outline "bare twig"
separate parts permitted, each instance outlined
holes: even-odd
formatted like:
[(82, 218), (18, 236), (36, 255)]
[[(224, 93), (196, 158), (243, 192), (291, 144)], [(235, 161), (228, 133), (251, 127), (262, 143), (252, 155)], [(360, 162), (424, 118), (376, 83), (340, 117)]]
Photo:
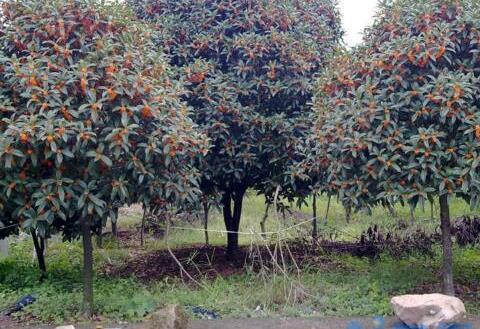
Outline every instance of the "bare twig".
[(165, 239), (167, 250), (179, 267), (181, 271), (181, 273), (184, 273), (189, 279), (200, 287), (206, 289), (206, 287), (196, 280), (186, 271), (184, 267), (174, 254), (170, 247), (169, 242), (170, 221), (167, 218), (166, 224), (166, 228)]

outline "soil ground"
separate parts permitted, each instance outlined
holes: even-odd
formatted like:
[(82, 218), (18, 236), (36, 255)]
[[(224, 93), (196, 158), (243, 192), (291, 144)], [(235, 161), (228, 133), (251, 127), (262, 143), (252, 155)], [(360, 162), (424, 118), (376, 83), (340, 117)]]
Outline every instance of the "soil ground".
[[(183, 273), (179, 268), (177, 261), (181, 263), (185, 271), (196, 278), (206, 278), (227, 277), (244, 272), (246, 266), (258, 266), (271, 265), (273, 257), (280, 261), (280, 253), (290, 261), (294, 261), (301, 269), (306, 265), (314, 265), (318, 267), (333, 267), (337, 266), (328, 258), (328, 253), (347, 254), (362, 257), (375, 257), (379, 249), (377, 245), (364, 243), (357, 241), (353, 242), (321, 241), (314, 245), (304, 240), (289, 241), (288, 252), (284, 245), (281, 253), (276, 249), (283, 247), (276, 245), (262, 245), (255, 248), (251, 246), (241, 246), (238, 252), (237, 261), (233, 263), (225, 259), (226, 248), (217, 246), (192, 245), (187, 247), (176, 248), (172, 251), (177, 260), (173, 258), (167, 250), (141, 251), (132, 252), (130, 258), (120, 265), (107, 264), (100, 271), (107, 277), (120, 277), (124, 278), (135, 277), (143, 282), (154, 282), (167, 277), (178, 277), (184, 279)], [(127, 247), (135, 238), (135, 232), (129, 231), (123, 231), (118, 233), (121, 246)]]
[[(206, 278), (227, 277), (244, 272), (247, 266), (254, 265), (260, 265), (258, 259), (263, 259), (266, 263), (271, 262), (272, 257), (269, 253), (267, 247), (261, 247), (255, 250), (244, 246), (240, 248), (238, 254), (236, 262), (230, 262), (225, 260), (226, 249), (222, 247), (207, 247), (199, 245), (173, 249), (175, 256), (189, 274), (196, 278)], [(140, 252), (132, 253), (132, 257), (119, 266), (114, 266), (107, 264), (102, 270), (102, 274), (108, 277), (114, 276), (124, 278), (135, 277), (143, 282), (152, 282), (160, 280), (166, 277), (172, 277), (185, 278), (176, 261), (171, 256), (167, 250), (158, 250), (160, 251)], [(310, 245), (298, 243), (290, 247), (291, 255), (299, 266), (304, 265), (309, 262), (322, 260), (321, 264), (330, 264), (327, 257), (318, 258), (321, 256), (320, 249), (312, 249)], [(273, 250), (276, 246), (273, 246), (269, 249)]]
[[(218, 320), (196, 320), (191, 322), (189, 329), (249, 329), (253, 328), (258, 329), (409, 329), (394, 318), (387, 318), (385, 323), (369, 318), (323, 318), (321, 319), (240, 319)], [(0, 318), (0, 329), (49, 329), (55, 327), (41, 326), (35, 326), (27, 327), (4, 318)], [(476, 317), (466, 319), (463, 323), (450, 327), (450, 329), (480, 329), (480, 318)], [(131, 329), (152, 329), (148, 323), (140, 324), (118, 325), (105, 325), (100, 328)], [(94, 329), (98, 328), (97, 324), (89, 325), (78, 325), (74, 328), (81, 329)]]
[[(141, 251), (132, 252), (130, 258), (119, 265), (106, 264), (100, 271), (106, 277), (117, 277), (126, 278), (135, 277), (145, 283), (156, 282), (168, 277), (181, 279), (185, 282), (189, 282), (191, 278), (200, 280), (205, 279), (214, 279), (220, 277), (226, 278), (240, 274), (245, 273), (247, 269), (272, 268), (281, 262), (280, 253), (275, 251), (278, 246), (272, 245), (268, 246), (264, 245), (253, 249), (247, 245), (239, 248), (237, 262), (231, 262), (225, 259), (226, 248), (217, 246), (194, 245), (172, 250), (177, 260), (172, 257), (167, 250)], [(316, 245), (300, 240), (290, 242), (288, 252), (283, 250), (285, 259), (289, 262), (293, 261), (301, 269), (312, 265), (317, 269), (333, 270), (343, 266), (329, 257), (331, 253), (370, 257), (378, 252), (377, 246), (360, 242), (337, 242), (321, 241)], [(455, 291), (457, 296), (466, 301), (478, 298), (479, 285), (477, 281), (455, 284)], [(442, 283), (421, 284), (407, 292), (413, 294), (426, 294), (442, 291)], [(121, 242), (129, 241), (130, 232), (124, 231), (121, 236)], [(178, 263), (182, 264), (183, 270), (179, 267)]]

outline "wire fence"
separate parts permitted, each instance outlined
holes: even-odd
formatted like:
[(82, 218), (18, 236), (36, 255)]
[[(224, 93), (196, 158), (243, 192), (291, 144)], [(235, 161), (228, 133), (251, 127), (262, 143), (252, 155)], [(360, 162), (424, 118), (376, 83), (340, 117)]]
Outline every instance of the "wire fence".
[[(231, 233), (248, 236), (278, 236), (282, 234), (307, 225), (312, 223), (316, 218), (310, 218), (312, 219), (305, 220), (299, 223), (274, 231), (258, 232), (253, 230), (245, 232), (246, 231), (234, 231), (213, 229), (197, 228), (193, 227), (171, 226), (169, 229), (179, 231), (193, 231), (213, 233), (220, 234), (227, 234)], [(356, 237), (347, 232), (336, 227), (324, 223), (320, 225), (320, 228), (331, 230), (329, 231), (340, 233), (354, 238)], [(19, 224), (14, 224), (3, 227), (1, 227), (0, 231), (8, 230), (21, 225)]]
[(17, 227), (20, 225), (18, 224), (13, 224), (8, 226), (2, 227), (1, 226), (0, 231), (4, 231), (12, 228)]
[(238, 233), (240, 235), (248, 235), (255, 236), (260, 234), (265, 236), (272, 235), (279, 235), (285, 232), (287, 232), (310, 223), (314, 221), (315, 218), (311, 218), (313, 219), (306, 220), (291, 226), (275, 231), (269, 231), (260, 233), (253, 230), (249, 232), (240, 231), (216, 230), (200, 228), (194, 228), (174, 226), (169, 229), (176, 230), (193, 231), (197, 231), (222, 234), (234, 233)]

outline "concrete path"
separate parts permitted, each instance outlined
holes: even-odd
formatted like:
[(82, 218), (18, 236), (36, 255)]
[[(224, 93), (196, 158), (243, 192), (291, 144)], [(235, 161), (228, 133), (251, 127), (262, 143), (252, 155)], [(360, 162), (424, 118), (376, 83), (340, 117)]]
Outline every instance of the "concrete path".
[[(188, 329), (409, 329), (401, 324), (395, 318), (387, 318), (384, 324), (377, 322), (370, 318), (324, 318), (320, 319), (245, 319), (207, 320), (196, 320), (191, 323)], [(2, 322), (0, 317), (0, 329), (51, 329), (56, 328), (51, 326), (24, 326), (17, 323), (9, 322)], [(103, 325), (104, 329), (110, 328), (121, 329), (154, 329), (146, 322), (141, 324), (128, 324), (130, 325), (121, 324)], [(480, 329), (480, 317), (466, 319), (464, 324), (460, 324), (448, 329)], [(76, 325), (75, 329), (97, 329), (97, 324), (89, 325)]]
[[(323, 319), (252, 319), (230, 320), (206, 321), (194, 321), (189, 329), (409, 329), (396, 319), (390, 318), (383, 322), (376, 321), (369, 318), (325, 318)], [(468, 325), (464, 324), (449, 328), (450, 329), (480, 329), (480, 320), (476, 319)]]

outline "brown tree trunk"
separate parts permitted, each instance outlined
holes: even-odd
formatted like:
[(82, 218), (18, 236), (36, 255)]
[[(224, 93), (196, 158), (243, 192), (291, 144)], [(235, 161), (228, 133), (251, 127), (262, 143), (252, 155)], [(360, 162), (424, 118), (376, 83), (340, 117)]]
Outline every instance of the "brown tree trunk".
[(266, 238), (265, 231), (266, 233), (266, 222), (268, 218), (270, 204), (271, 203), (267, 202), (264, 215), (260, 223), (262, 235), (263, 238)]
[(427, 196), (430, 206), (430, 217), (431, 221), (434, 221), (435, 219), (435, 201), (432, 195), (428, 194)]
[(331, 196), (329, 195), (328, 197), (326, 213), (325, 212), (324, 223), (326, 225), (328, 224), (328, 220), (329, 212), (331, 204)]
[(144, 247), (144, 238), (145, 224), (147, 213), (147, 207), (145, 204), (143, 207), (143, 215), (141, 223), (140, 234), (140, 243), (141, 247)]
[(103, 249), (103, 229), (101, 228), (98, 235), (96, 237), (96, 242), (97, 246), (99, 249)]
[(83, 313), (87, 318), (91, 318), (93, 315), (93, 252), (92, 237), (89, 220), (88, 218), (83, 218), (82, 221), (83, 254), (84, 265), (83, 274)]
[(119, 237), (118, 236), (118, 234), (117, 221), (112, 220), (111, 222), (111, 226), (112, 234), (114, 237), (115, 238)]
[(387, 203), (387, 208), (389, 212), (390, 216), (393, 216), (391, 217), (396, 218), (398, 215), (394, 207), (389, 203)]
[(431, 221), (434, 221), (435, 219), (435, 204), (432, 199), (432, 201), (428, 202), (430, 203), (430, 217)]
[(442, 270), (443, 280), (443, 286), (444, 294), (454, 296), (453, 269), (452, 239), (451, 234), (451, 225), (448, 199), (448, 195), (444, 194), (445, 195), (440, 196), (440, 210), (441, 224), (442, 236), (443, 258), (443, 266)]
[(35, 230), (32, 230), (31, 233), (37, 258), (38, 264), (40, 271), (40, 281), (42, 281), (46, 278), (47, 268), (46, 270), (45, 253), (45, 239), (41, 237), (38, 237)]
[(209, 208), (208, 201), (206, 201), (203, 203), (204, 213), (204, 224), (205, 242), (206, 246), (209, 246), (209, 237), (208, 226), (209, 212)]
[[(40, 242), (40, 248), (42, 253), (43, 259), (45, 259), (47, 244), (47, 239), (43, 237), (41, 237), (39, 238)], [(44, 262), (45, 264), (45, 261)], [(45, 268), (46, 270), (46, 267)]]
[(313, 200), (312, 204), (313, 210), (312, 229), (312, 238), (313, 240), (317, 240), (318, 231), (317, 228), (317, 195), (315, 192), (313, 195)]
[(412, 206), (410, 206), (410, 224), (413, 226), (415, 223), (415, 208)]
[[(227, 235), (227, 259), (232, 261), (236, 259), (239, 243), (238, 234), (241, 216), (242, 209), (243, 199), (245, 193), (245, 189), (238, 189), (232, 193), (228, 192), (225, 195), (223, 199), (223, 212), (225, 225), (228, 232)], [(232, 209), (232, 200), (233, 202), (233, 212)]]
[(352, 208), (349, 204), (348, 206), (345, 206), (346, 220), (347, 223), (350, 223), (351, 217)]

